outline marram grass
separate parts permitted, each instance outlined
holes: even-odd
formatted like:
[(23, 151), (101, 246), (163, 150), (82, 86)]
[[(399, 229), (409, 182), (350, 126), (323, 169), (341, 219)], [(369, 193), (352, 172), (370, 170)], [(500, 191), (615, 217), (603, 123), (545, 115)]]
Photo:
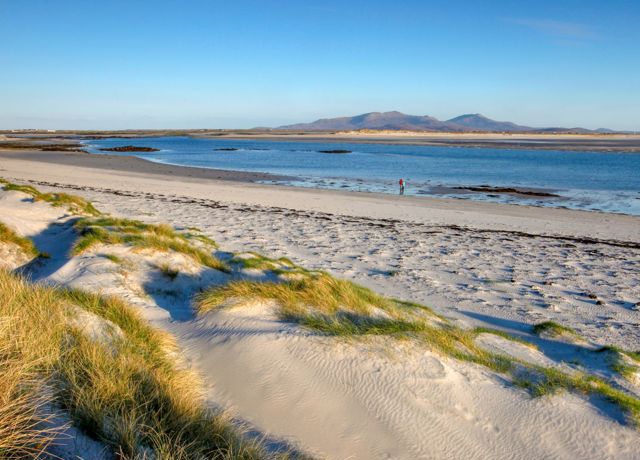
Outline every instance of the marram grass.
[(609, 355), (608, 359), (610, 367), (613, 371), (618, 373), (626, 379), (631, 380), (635, 377), (640, 374), (640, 353), (621, 349), (621, 348), (614, 346), (604, 346), (596, 351), (600, 353), (606, 353)]
[[(223, 416), (205, 408), (198, 377), (175, 361), (175, 345), (171, 337), (152, 328), (122, 301), (74, 290), (63, 290), (31, 284), (5, 271), (0, 271), (0, 364), (3, 370), (0, 374), (0, 458), (34, 458), (44, 451), (56, 434), (41, 423), (48, 416), (45, 407), (54, 412), (65, 411), (75, 426), (87, 435), (104, 443), (120, 458), (205, 459), (256, 459), (269, 457), (259, 445), (245, 440), (234, 426)], [(86, 334), (74, 321), (78, 307), (108, 322), (118, 331), (101, 340)]]
[[(141, 249), (154, 249), (160, 251), (174, 251), (185, 255), (202, 265), (228, 273), (229, 269), (226, 264), (211, 254), (211, 250), (215, 248), (215, 241), (200, 235), (180, 233), (168, 224), (148, 224), (135, 220), (107, 217), (83, 218), (76, 221), (75, 228), (81, 234), (71, 251), (75, 255), (80, 254), (99, 244), (111, 245), (116, 244), (122, 244)], [(196, 245), (193, 241), (198, 241), (200, 245)]]
[(5, 191), (18, 191), (30, 195), (34, 201), (44, 201), (55, 207), (66, 207), (68, 211), (74, 214), (93, 216), (98, 216), (102, 214), (95, 208), (92, 203), (79, 196), (62, 193), (43, 193), (32, 186), (26, 185), (21, 185), (12, 183), (0, 178), (0, 183)]
[[(216, 242), (205, 235), (195, 232), (179, 232), (167, 224), (146, 224), (136, 220), (116, 218), (104, 216), (88, 201), (80, 197), (63, 193), (43, 193), (32, 186), (15, 184), (0, 178), (0, 183), (6, 191), (18, 191), (31, 195), (34, 201), (45, 201), (54, 206), (66, 206), (69, 212), (86, 216), (76, 222), (75, 227), (80, 233), (80, 237), (73, 247), (73, 255), (78, 255), (98, 244), (123, 244), (142, 249), (147, 248), (162, 251), (173, 251), (186, 255), (198, 263), (207, 267), (226, 272), (231, 271), (227, 265), (211, 254), (211, 250), (217, 248)], [(11, 236), (7, 228), (0, 227), (0, 242), (4, 233), (5, 238), (12, 237), (15, 243), (32, 253), (28, 240), (22, 239), (17, 239)], [(113, 255), (110, 259), (117, 263)]]
[(534, 334), (539, 335), (545, 333), (551, 336), (556, 337), (564, 335), (570, 335), (575, 337), (579, 337), (576, 331), (568, 327), (552, 321), (544, 321), (546, 322), (539, 323), (533, 326), (533, 330)]
[(14, 231), (1, 222), (0, 223), (0, 243), (8, 243), (13, 244), (17, 246), (23, 251), (25, 255), (33, 257), (37, 257), (39, 254), (39, 252), (32, 241), (28, 238), (20, 236)]
[[(528, 342), (514, 338), (503, 332), (482, 328), (470, 330), (459, 328), (426, 307), (415, 303), (399, 301), (381, 296), (368, 289), (348, 281), (337, 279), (325, 273), (309, 274), (300, 280), (280, 282), (237, 281), (207, 290), (196, 297), (196, 306), (201, 314), (231, 304), (239, 304), (254, 300), (272, 300), (277, 306), (279, 315), (283, 320), (295, 322), (324, 334), (336, 336), (355, 337), (382, 335), (398, 339), (411, 339), (424, 344), (439, 353), (452, 358), (481, 365), (497, 372), (509, 375), (516, 385), (527, 388), (533, 396), (541, 396), (563, 390), (603, 397), (616, 405), (627, 414), (631, 423), (640, 426), (640, 400), (605, 381), (592, 375), (576, 373), (570, 374), (560, 369), (537, 366), (515, 358), (485, 350), (476, 343), (476, 337), (483, 333), (490, 333), (531, 346)], [(557, 328), (555, 324), (542, 326), (543, 330), (559, 330), (565, 333), (570, 330), (561, 326)]]

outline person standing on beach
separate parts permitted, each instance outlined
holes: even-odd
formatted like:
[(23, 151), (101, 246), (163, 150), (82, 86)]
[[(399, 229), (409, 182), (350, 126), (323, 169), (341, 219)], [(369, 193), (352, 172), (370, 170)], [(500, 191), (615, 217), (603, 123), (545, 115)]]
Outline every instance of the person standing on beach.
[(400, 193), (400, 195), (404, 195), (405, 185), (404, 179), (401, 178), (399, 181)]

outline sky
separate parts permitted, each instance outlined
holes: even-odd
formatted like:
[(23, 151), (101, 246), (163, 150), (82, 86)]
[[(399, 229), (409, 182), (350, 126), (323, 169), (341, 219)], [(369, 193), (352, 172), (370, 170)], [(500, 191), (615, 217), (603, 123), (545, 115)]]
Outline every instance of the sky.
[(68, 1), (0, 0), (0, 129), (32, 128), (69, 129), (201, 128), (248, 128), (310, 121), (320, 118), (393, 110), (445, 119), (466, 113), (481, 113), (491, 118), (530, 125), (640, 130), (640, 0), (434, 1), (331, 0), (209, 1)]

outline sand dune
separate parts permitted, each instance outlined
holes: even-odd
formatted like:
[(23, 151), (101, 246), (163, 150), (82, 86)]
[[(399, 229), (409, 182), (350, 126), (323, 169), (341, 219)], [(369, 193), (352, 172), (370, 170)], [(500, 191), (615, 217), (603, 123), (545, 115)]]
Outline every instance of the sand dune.
[[(73, 258), (68, 253), (77, 236), (72, 227), (75, 217), (16, 192), (0, 192), (0, 220), (34, 241), (52, 257), (30, 268), (33, 279), (118, 295), (137, 307), (151, 323), (175, 335), (188, 363), (202, 374), (209, 404), (228, 409), (273, 446), (290, 445), (323, 458), (349, 458), (637, 458), (638, 433), (614, 406), (570, 392), (536, 399), (515, 386), (504, 375), (442, 355), (415, 343), (380, 337), (359, 341), (326, 336), (278, 318), (273, 302), (251, 302), (197, 316), (190, 299), (202, 289), (235, 279), (274, 280), (274, 275), (262, 270), (235, 269), (229, 274), (203, 267), (181, 254), (132, 249), (124, 245), (97, 246)], [(604, 356), (593, 352), (599, 345), (614, 344), (637, 350), (639, 312), (633, 307), (640, 297), (637, 280), (640, 240), (636, 218), (555, 210), (460, 204), (451, 208), (440, 202), (397, 201), (392, 198), (356, 195), (345, 202), (341, 194), (190, 181), (172, 182), (143, 175), (86, 170), (69, 178), (61, 168), (10, 161), (6, 176), (69, 184), (49, 189), (71, 190), (93, 200), (100, 209), (153, 222), (169, 221), (181, 228), (197, 226), (223, 244), (217, 255), (230, 258), (228, 251), (258, 250), (274, 257), (287, 256), (311, 269), (324, 269), (371, 286), (385, 294), (429, 303), (459, 326), (491, 325), (536, 343), (537, 350), (493, 335), (480, 334), (478, 341), (485, 348), (532, 363), (571, 371), (574, 361), (589, 372), (611, 379), (631, 394), (640, 395), (638, 384), (613, 375)], [(529, 325), (550, 319), (564, 323), (586, 337), (583, 341), (533, 335)], [(162, 264), (180, 271), (173, 280), (162, 274)]]
[(334, 338), (317, 337), (276, 320), (264, 304), (209, 315), (198, 322), (196, 327), (177, 325), (173, 328), (186, 343), (195, 364), (212, 378), (209, 394), (212, 399), (248, 416), (251, 422), (289, 440), (300, 442), (314, 453), (327, 458), (384, 458), (405, 459), (428, 458), (502, 459), (551, 458), (635, 458), (637, 435), (631, 430), (617, 426), (580, 398), (568, 395), (555, 398), (532, 399), (523, 391), (515, 390), (495, 374), (442, 357), (409, 344), (391, 345), (385, 340), (362, 343), (337, 342)]

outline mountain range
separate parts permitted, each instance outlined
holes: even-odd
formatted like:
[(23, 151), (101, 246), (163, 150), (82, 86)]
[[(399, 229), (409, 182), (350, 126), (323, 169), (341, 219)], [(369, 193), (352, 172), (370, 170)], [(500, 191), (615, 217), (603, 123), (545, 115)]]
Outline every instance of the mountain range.
[(409, 115), (396, 111), (389, 112), (372, 112), (349, 117), (327, 118), (318, 120), (308, 123), (303, 123), (281, 126), (275, 129), (290, 130), (321, 131), (327, 130), (336, 131), (343, 131), (369, 129), (376, 130), (401, 130), (439, 132), (532, 132), (555, 133), (565, 132), (578, 133), (605, 133), (614, 131), (603, 128), (592, 130), (581, 128), (563, 128), (559, 127), (537, 128), (520, 125), (510, 122), (493, 120), (480, 114), (465, 114), (442, 122), (436, 118), (426, 115)]

